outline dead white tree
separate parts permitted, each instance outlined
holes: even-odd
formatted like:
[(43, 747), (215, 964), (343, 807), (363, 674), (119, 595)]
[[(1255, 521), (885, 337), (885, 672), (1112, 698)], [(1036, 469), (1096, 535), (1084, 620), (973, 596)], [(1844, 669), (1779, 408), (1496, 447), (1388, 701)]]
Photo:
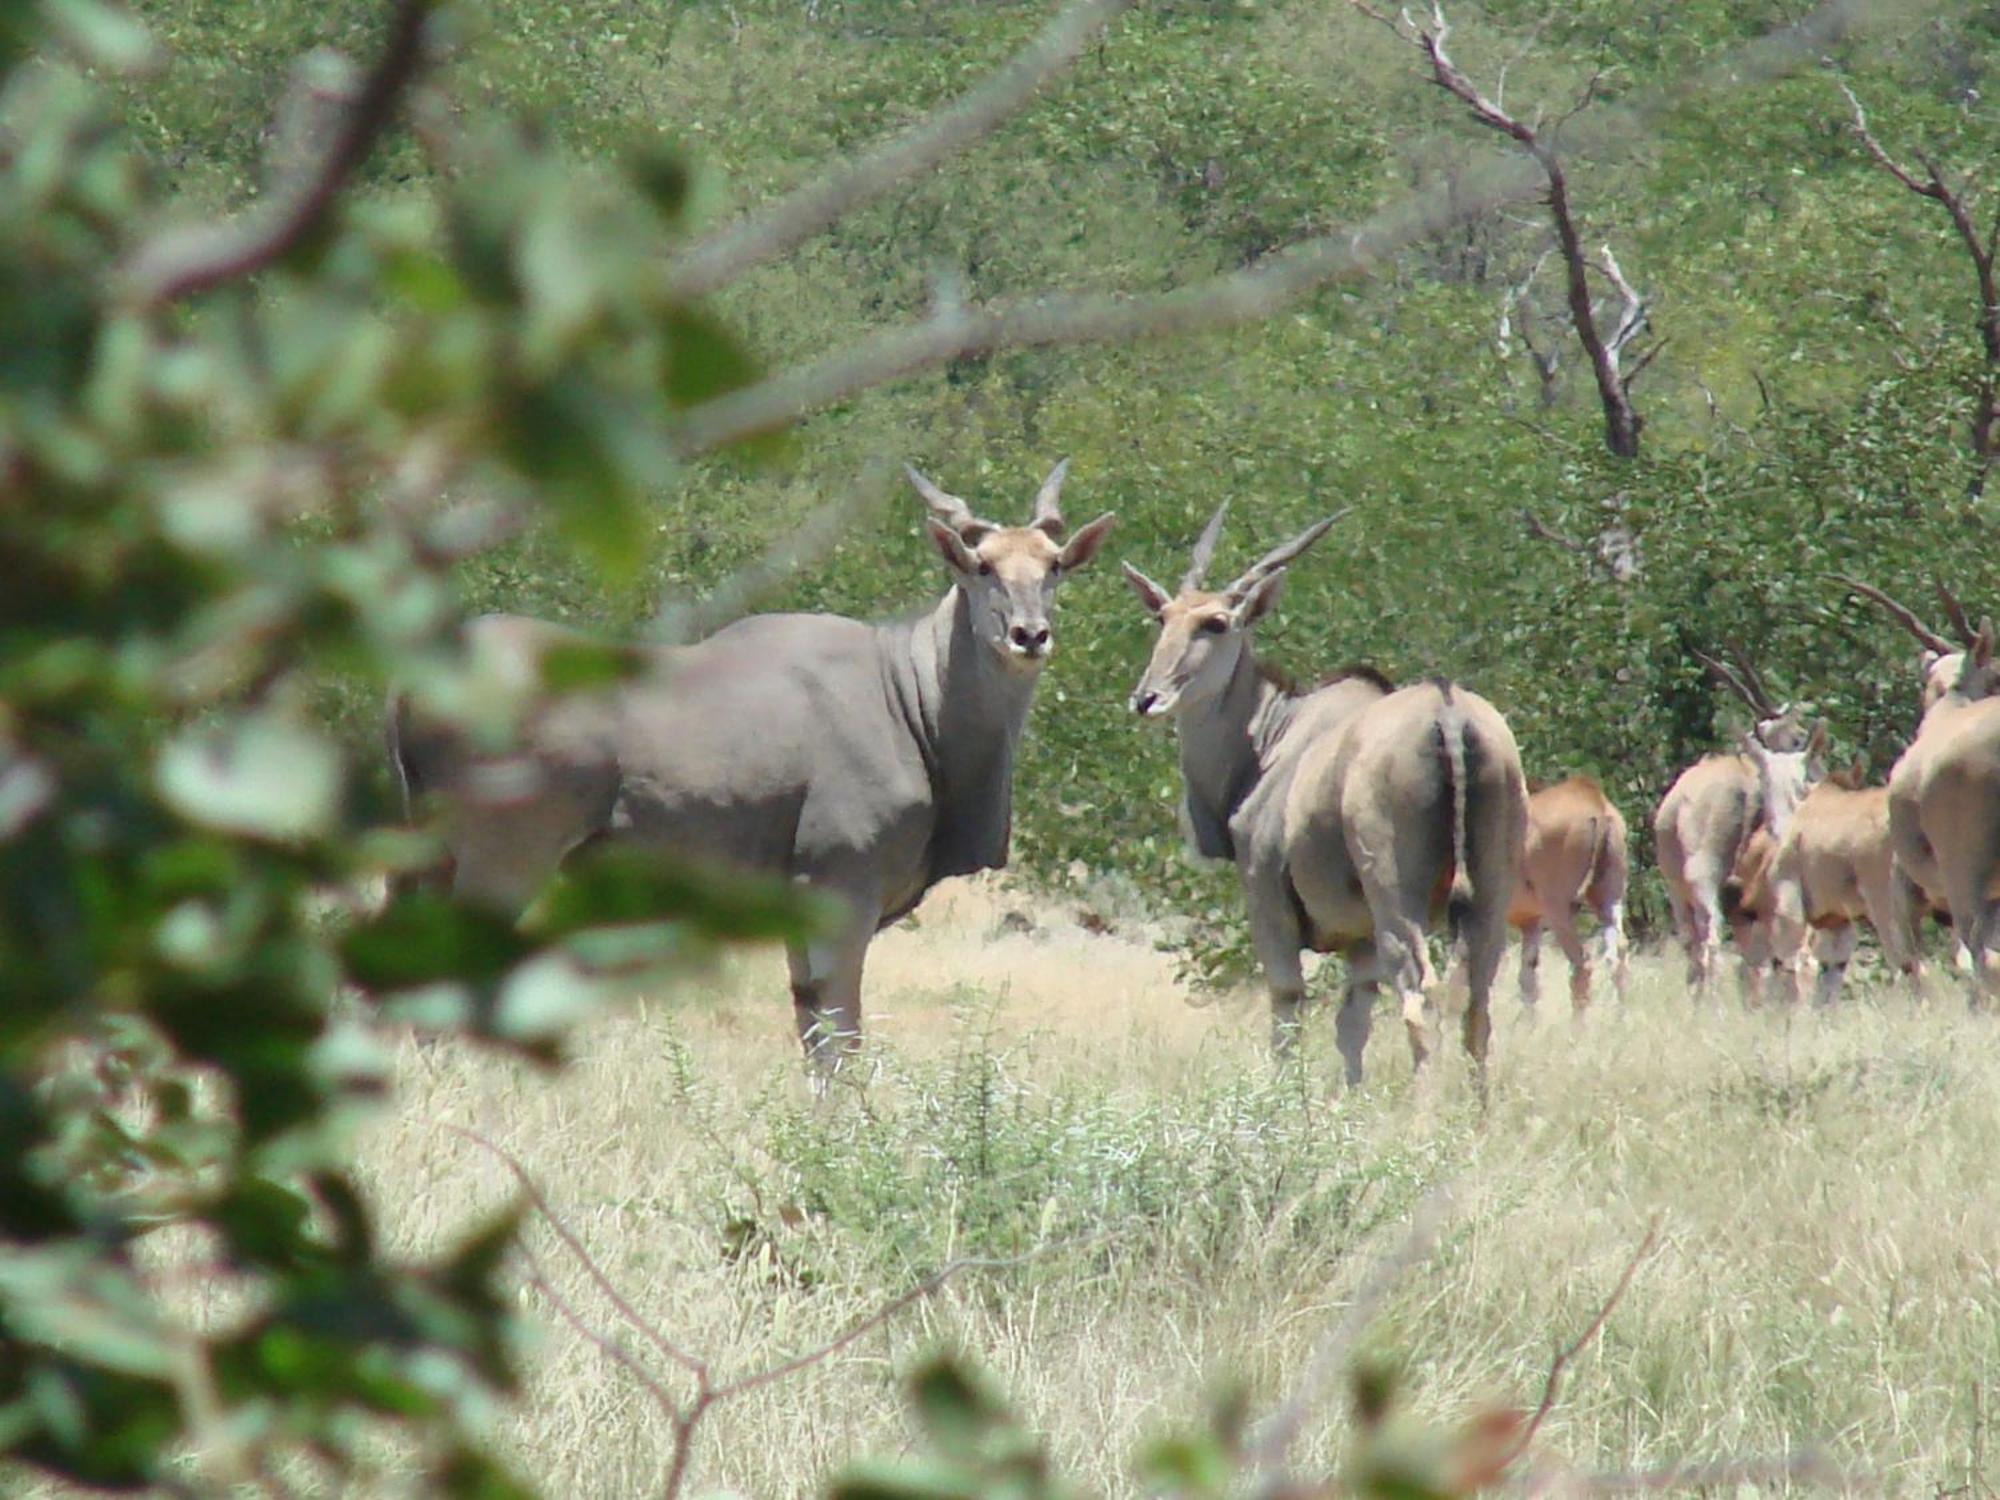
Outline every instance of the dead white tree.
[(1872, 131), (1863, 104), (1845, 81), (1838, 84), (1850, 107), (1852, 131), (1875, 163), (1911, 193), (1942, 205), (1975, 271), (1979, 302), (1977, 324), (1984, 360), (1973, 380), (1974, 407), (1969, 434), (1974, 467), (1967, 486), (1968, 498), (1977, 502), (1983, 494), (1987, 479), (2000, 454), (2000, 277), (1996, 277), (1996, 250), (2000, 250), (2000, 204), (1996, 204), (1990, 225), (1982, 234), (1976, 222), (1975, 211), (1982, 209), (1969, 179), (1953, 186), (1934, 157), (1922, 148), (1911, 148), (1911, 155), (1921, 170), (1915, 172), (1891, 155)]
[[(1632, 402), (1631, 385), (1661, 349), (1659, 340), (1635, 356), (1629, 369), (1623, 363), (1629, 347), (1647, 326), (1649, 308), (1624, 275), (1607, 244), (1593, 263), (1584, 247), (1558, 142), (1564, 126), (1595, 101), (1602, 75), (1593, 75), (1576, 104), (1548, 126), (1524, 119), (1503, 105), (1504, 93), (1489, 97), (1470, 80), (1445, 49), (1451, 30), (1440, 0), (1432, 0), (1427, 20), (1420, 20), (1407, 8), (1393, 17), (1363, 0), (1349, 0), (1355, 8), (1425, 54), (1433, 83), (1463, 102), (1476, 122), (1512, 140), (1531, 158), (1546, 183), (1543, 193), (1565, 275), (1565, 298), (1572, 325), (1590, 365), (1604, 412), (1606, 444), (1617, 457), (1636, 458), (1645, 421)], [(1609, 317), (1589, 285), (1592, 270), (1607, 280), (1620, 301), (1616, 315)]]

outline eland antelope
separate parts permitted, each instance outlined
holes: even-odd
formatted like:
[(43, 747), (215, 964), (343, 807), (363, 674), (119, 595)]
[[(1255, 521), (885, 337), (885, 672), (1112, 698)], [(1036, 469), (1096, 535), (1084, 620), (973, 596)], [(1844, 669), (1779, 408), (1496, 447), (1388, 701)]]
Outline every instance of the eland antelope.
[(1539, 965), (1543, 928), (1551, 929), (1570, 966), (1572, 1006), (1580, 1015), (1589, 1003), (1591, 988), (1590, 956), (1576, 928), (1576, 912), (1586, 905), (1598, 918), (1597, 947), (1621, 1000), (1625, 995), (1630, 974), (1622, 927), (1628, 878), (1626, 821), (1593, 778), (1576, 776), (1531, 792), (1527, 801), (1527, 828), (1520, 875), (1509, 912), (1509, 922), (1521, 932), (1520, 991), (1523, 1003), (1532, 1006), (1539, 1001)]
[[(1931, 628), (1914, 611), (1874, 586), (1842, 574), (1834, 574), (1835, 581), (1879, 605), (1924, 648), (1916, 663), (1925, 696), (1916, 734), (1890, 773), (1888, 792), (1889, 833), (1898, 879), (1898, 893), (1934, 912), (1950, 915), (1950, 901), (1934, 849), (1918, 825), (1917, 791), (1928, 752), (1944, 742), (1944, 730), (1962, 721), (1961, 710), (1994, 692), (1994, 674), (1985, 668), (1966, 669), (1966, 660), (1978, 642), (1978, 632), (1966, 610), (1940, 579), (1933, 582), (1946, 618), (1959, 637), (1955, 642)], [(1959, 968), (1972, 969), (1972, 956), (1954, 923)], [(1912, 916), (1912, 955), (1916, 950), (1916, 916)], [(1931, 713), (1948, 699), (1951, 705), (1935, 718)]]
[(1892, 770), (1888, 791), (1888, 816), (1896, 860), (1922, 890), (1942, 899), (1950, 914), (1974, 1005), (1981, 1003), (1989, 986), (1984, 953), (1995, 944), (1995, 899), (2000, 896), (2000, 696), (2000, 673), (1993, 661), (1994, 631), (1991, 619), (1985, 619), (1962, 654), (1957, 677), (1928, 708), (1913, 742)]
[(1888, 788), (1863, 786), (1864, 768), (1858, 763), (1847, 772), (1828, 776), (1802, 798), (1782, 838), (1772, 847), (1762, 881), (1768, 903), (1770, 959), (1785, 991), (1781, 997), (1795, 1002), (1802, 994), (1801, 958), (1809, 936), (1819, 968), (1816, 1000), (1825, 1005), (1837, 999), (1856, 946), (1856, 920), (1866, 920), (1876, 933), (1886, 960), (1914, 985), (1920, 985), (1915, 928), (1917, 909), (1914, 888), (1894, 857), (1890, 828)]
[[(788, 951), (795, 1019), (810, 1061), (829, 1066), (859, 1043), (863, 960), (874, 932), (910, 911), (937, 880), (1006, 864), (1015, 752), (1037, 680), (1052, 650), (1052, 606), (1061, 579), (1093, 558), (1113, 524), (1107, 513), (1070, 534), (1059, 509), (1066, 461), (1044, 481), (1025, 527), (986, 521), (912, 468), (908, 477), (928, 506), (927, 530), (950, 581), (937, 605), (895, 622), (871, 624), (824, 614), (771, 614), (742, 619), (693, 646), (640, 646), (641, 675), (612, 689), (535, 706), (513, 757), (483, 757), (394, 702), (390, 744), (405, 791), (436, 804), (459, 895), (517, 915), (573, 850), (598, 838), (621, 841), (671, 857), (784, 875), (842, 899), (846, 916), (837, 929)], [(519, 616), (486, 616), (468, 625), (471, 650), (492, 653), (518, 681), (539, 682), (538, 658), (569, 633)]]
[[(1745, 997), (1756, 999), (1767, 954), (1764, 912), (1735, 893), (1751, 891), (1763, 850), (1751, 849), (1752, 867), (1738, 868), (1751, 838), (1761, 827), (1776, 845), (1797, 806), (1819, 774), (1818, 755), (1824, 744), (1824, 726), (1805, 733), (1796, 710), (1774, 704), (1754, 670), (1744, 665), (1741, 676), (1699, 652), (1698, 659), (1750, 705), (1757, 718), (1735, 753), (1706, 756), (1680, 775), (1663, 798), (1653, 820), (1657, 856), (1677, 931), (1689, 958), (1689, 984), (1703, 994), (1713, 982), (1724, 920), (1737, 929)], [(1725, 911), (1725, 891), (1736, 897)]]
[(1171, 594), (1128, 563), (1126, 578), (1160, 628), (1156, 647), (1130, 701), (1135, 713), (1177, 721), (1186, 820), (1198, 853), (1235, 862), (1246, 892), (1252, 940), (1271, 994), (1274, 1048), (1283, 1056), (1295, 1042), (1305, 990), (1301, 951), (1341, 951), (1348, 965), (1348, 989), (1335, 1027), (1349, 1085), (1360, 1083), (1378, 981), (1387, 978), (1398, 996), (1418, 1069), (1430, 1054), (1437, 981), (1424, 931), (1446, 909), (1467, 943), (1470, 992), (1462, 1036), (1483, 1090), (1489, 1037), (1488, 996), (1505, 943), (1506, 917), (1524, 840), (1526, 794), (1513, 735), (1501, 715), (1477, 694), (1438, 681), (1397, 690), (1373, 669), (1352, 669), (1309, 691), (1293, 689), (1256, 661), (1249, 632), (1277, 601), (1287, 565), (1327, 532), (1331, 517), (1270, 552), (1222, 591), (1203, 588), (1227, 505), (1205, 527), (1178, 591)]

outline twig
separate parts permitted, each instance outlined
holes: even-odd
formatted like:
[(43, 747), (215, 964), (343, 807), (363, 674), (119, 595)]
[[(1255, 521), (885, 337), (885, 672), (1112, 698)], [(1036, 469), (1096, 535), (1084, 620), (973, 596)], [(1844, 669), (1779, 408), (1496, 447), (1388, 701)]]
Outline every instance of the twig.
[(1020, 110), (1049, 80), (1072, 65), (1094, 36), (1132, 0), (1074, 0), (1035, 39), (996, 72), (949, 107), (926, 115), (908, 130), (781, 199), (700, 240), (674, 258), (667, 270), (668, 289), (679, 298), (698, 297), (789, 251), (889, 189), (928, 170), (990, 132)]
[(1089, 1245), (1093, 1240), (1046, 1245), (1012, 1258), (965, 1257), (952, 1260), (881, 1305), (829, 1341), (813, 1349), (735, 1379), (717, 1382), (709, 1362), (685, 1352), (639, 1313), (611, 1281), (595, 1257), (553, 1209), (532, 1176), (515, 1156), (482, 1132), (446, 1123), (441, 1128), (479, 1145), (506, 1165), (536, 1210), (624, 1320), (694, 1378), (696, 1390), (683, 1404), (624, 1347), (586, 1322), (547, 1277), (539, 1261), (525, 1245), (519, 1247), (530, 1267), (530, 1280), (572, 1328), (640, 1382), (667, 1419), (672, 1433), (672, 1447), (662, 1493), (666, 1500), (675, 1500), (685, 1483), (697, 1428), (716, 1404), (773, 1383), (827, 1360), (915, 1304), (936, 1294), (955, 1276), (966, 1270), (1013, 1268), (1054, 1252)]
[(1333, 1328), (1319, 1341), (1295, 1390), (1267, 1420), (1251, 1444), (1245, 1464), (1262, 1477), (1256, 1493), (1267, 1500), (1287, 1491), (1283, 1470), (1287, 1455), (1308, 1414), (1322, 1399), (1327, 1385), (1348, 1363), (1354, 1346), (1405, 1274), (1430, 1256), (1435, 1246), (1439, 1224), (1451, 1201), (1448, 1189), (1440, 1188), (1428, 1194), (1413, 1213), (1408, 1231), (1397, 1249), (1378, 1260)]
[(707, 1363), (679, 1347), (639, 1313), (614, 1284), (585, 1245), (554, 1210), (530, 1173), (512, 1153), (482, 1132), (444, 1122), (440, 1128), (476, 1144), (500, 1160), (507, 1167), (532, 1204), (622, 1318), (643, 1335), (668, 1359), (701, 1379), (706, 1377)]
[(1550, 1363), (1539, 1404), (1519, 1432), (1499, 1468), (1508, 1468), (1524, 1454), (1555, 1405), (1563, 1375), (1569, 1364), (1596, 1338), (1627, 1291), (1639, 1266), (1658, 1243), (1659, 1222), (1656, 1217), (1623, 1269), (1612, 1290), (1588, 1325), (1568, 1346), (1558, 1351)]
[(549, 1279), (539, 1259), (524, 1242), (515, 1246), (529, 1265), (528, 1282), (574, 1330), (632, 1376), (651, 1397), (670, 1422), (679, 1420), (680, 1409), (671, 1392), (634, 1356), (615, 1340), (590, 1325)]
[(231, 223), (165, 232), (139, 246), (119, 273), (125, 296), (141, 309), (156, 309), (251, 274), (279, 260), (311, 235), (330, 211), (347, 180), (374, 149), (421, 60), (424, 27), (433, 0), (396, 0), (383, 52), (315, 164), (275, 191), (267, 203)]

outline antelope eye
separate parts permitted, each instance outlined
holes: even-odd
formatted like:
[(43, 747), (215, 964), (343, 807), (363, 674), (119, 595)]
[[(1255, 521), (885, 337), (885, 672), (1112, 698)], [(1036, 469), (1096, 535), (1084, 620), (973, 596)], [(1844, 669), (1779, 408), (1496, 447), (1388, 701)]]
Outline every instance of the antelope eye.
[(980, 576), (990, 576), (993, 571), (992, 565), (988, 562), (982, 559), (978, 565), (977, 571)]
[(1201, 632), (1211, 634), (1220, 634), (1228, 629), (1228, 621), (1222, 616), (1210, 616), (1204, 618), (1199, 627)]

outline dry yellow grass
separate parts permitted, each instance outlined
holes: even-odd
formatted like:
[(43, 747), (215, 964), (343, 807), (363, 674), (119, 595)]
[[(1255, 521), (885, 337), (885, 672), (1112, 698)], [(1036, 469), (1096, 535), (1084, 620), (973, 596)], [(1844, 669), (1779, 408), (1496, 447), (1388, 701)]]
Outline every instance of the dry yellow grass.
[[(973, 1353), (1046, 1433), (1067, 1472), (1099, 1493), (1132, 1494), (1131, 1454), (1238, 1376), (1267, 1404), (1295, 1386), (1312, 1351), (1427, 1184), (1452, 1184), (1442, 1242), (1387, 1303), (1372, 1340), (1403, 1362), (1411, 1411), (1438, 1420), (1538, 1396), (1553, 1344), (1582, 1328), (1655, 1218), (1662, 1238), (1594, 1347), (1575, 1364), (1539, 1446), (1590, 1468), (1824, 1447), (1893, 1493), (1928, 1494), (1964, 1483), (1988, 1447), (1976, 1416), (2000, 1401), (2000, 1031), (1952, 998), (1918, 1011), (1897, 994), (1865, 992), (1832, 1014), (1756, 1012), (1690, 1002), (1674, 962), (1645, 961), (1628, 1007), (1605, 999), (1582, 1028), (1553, 1006), (1527, 1027), (1509, 989), (1499, 1004), (1492, 1110), (1481, 1126), (1455, 1054), (1437, 1091), (1414, 1091), (1399, 1025), (1378, 1022), (1364, 1091), (1341, 1095), (1324, 1012), (1302, 1078), (1271, 1085), (1260, 999), (1193, 1007), (1144, 938), (1090, 935), (1057, 916), (1036, 936), (998, 930), (1010, 900), (990, 887), (953, 887), (875, 946), (866, 993), (871, 1057), (854, 1086), (815, 1106), (799, 1067), (778, 955), (748, 954), (711, 978), (596, 1023), (555, 1077), (461, 1050), (406, 1050), (398, 1105), (366, 1141), (365, 1167), (397, 1237), (423, 1247), (514, 1196), (504, 1164), (442, 1125), (480, 1130), (517, 1155), (607, 1272), (658, 1329), (730, 1377), (827, 1340), (951, 1253), (979, 1249), (980, 1217), (960, 1192), (1010, 1193), (1056, 1150), (1076, 1179), (1027, 1209), (1032, 1239), (1092, 1242), (1004, 1272), (975, 1272), (814, 1368), (716, 1407), (699, 1430), (688, 1494), (806, 1495), (846, 1458), (908, 1444), (897, 1376), (941, 1342)], [(636, 1379), (523, 1288), (541, 1327), (525, 1400), (499, 1419), (506, 1446), (552, 1496), (658, 1494), (672, 1447), (668, 1422)], [(578, 1312), (682, 1391), (689, 1384), (627, 1328), (540, 1223), (528, 1235), (535, 1258)], [(983, 1179), (936, 1169), (937, 1142), (970, 1120), (995, 1132), (1012, 1165)], [(1346, 1421), (1328, 1401), (1299, 1448), (1311, 1464), (1338, 1462)], [(807, 1180), (799, 1164), (844, 1142), (893, 1145)]]

